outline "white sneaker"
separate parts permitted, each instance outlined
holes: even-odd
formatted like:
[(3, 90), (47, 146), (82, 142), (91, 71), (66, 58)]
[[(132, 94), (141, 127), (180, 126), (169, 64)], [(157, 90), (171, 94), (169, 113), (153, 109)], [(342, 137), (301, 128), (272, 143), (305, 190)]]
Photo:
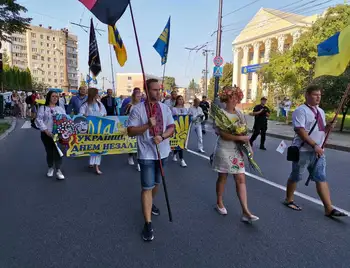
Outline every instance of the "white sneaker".
[(221, 208), (217, 205), (216, 206), (216, 210), (217, 210), (219, 214), (223, 215), (227, 215), (228, 213), (225, 207)]
[(53, 168), (49, 168), (47, 173), (47, 177), (53, 177), (54, 171), (54, 169)]
[(140, 166), (141, 165), (137, 164), (137, 169), (140, 173), (141, 169)]
[(63, 175), (61, 170), (59, 168), (56, 173), (57, 179), (60, 180), (64, 180), (65, 179), (64, 175)]
[(251, 223), (259, 220), (259, 217), (255, 216), (256, 215), (251, 215), (250, 217), (243, 215), (241, 219), (243, 221), (241, 222)]
[(182, 159), (180, 164), (182, 168), (183, 167), (187, 167), (187, 165), (185, 161), (183, 160), (185, 159)]
[(134, 160), (132, 156), (129, 156), (128, 159), (128, 164), (130, 165), (134, 165)]
[(177, 160), (177, 156), (176, 153), (173, 157), (173, 161), (176, 162), (177, 162), (178, 158)]
[(202, 149), (199, 149), (199, 152), (204, 153), (206, 152)]

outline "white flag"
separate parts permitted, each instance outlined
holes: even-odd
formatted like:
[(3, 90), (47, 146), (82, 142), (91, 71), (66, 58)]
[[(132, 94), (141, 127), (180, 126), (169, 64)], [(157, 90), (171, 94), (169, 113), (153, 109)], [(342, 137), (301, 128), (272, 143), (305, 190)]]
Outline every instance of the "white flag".
[(282, 154), (284, 153), (284, 152), (287, 147), (287, 145), (283, 139), (277, 148), (276, 151)]

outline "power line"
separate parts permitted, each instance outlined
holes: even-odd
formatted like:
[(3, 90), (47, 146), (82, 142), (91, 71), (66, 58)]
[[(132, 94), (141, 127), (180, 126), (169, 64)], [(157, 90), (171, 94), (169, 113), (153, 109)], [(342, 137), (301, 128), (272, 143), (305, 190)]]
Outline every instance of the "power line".
[(261, 0), (256, 0), (243, 6), (228, 13), (222, 16), (223, 17), (225, 17), (241, 10), (254, 4), (255, 3), (260, 1)]

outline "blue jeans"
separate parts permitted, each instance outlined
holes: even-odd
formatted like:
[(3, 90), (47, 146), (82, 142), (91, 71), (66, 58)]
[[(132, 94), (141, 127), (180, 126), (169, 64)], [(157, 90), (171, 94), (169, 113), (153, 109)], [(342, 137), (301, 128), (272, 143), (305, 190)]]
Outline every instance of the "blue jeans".
[[(141, 172), (141, 185), (143, 190), (149, 190), (153, 189), (156, 185), (161, 183), (161, 178), (162, 178), (160, 169), (160, 165), (159, 160), (148, 160), (138, 159), (138, 162), (140, 166)], [(164, 169), (164, 167), (167, 161), (167, 158), (163, 158), (165, 159), (162, 159), (162, 165)]]
[(293, 162), (292, 165), (292, 171), (289, 178), (292, 181), (298, 182), (298, 181), (302, 180), (303, 175), (307, 169), (309, 173), (311, 176), (311, 180), (317, 182), (325, 182), (326, 180), (326, 160), (325, 155), (324, 155), (318, 159), (317, 163), (314, 169), (313, 170), (314, 164), (317, 158), (315, 152), (311, 151), (309, 152), (305, 152), (301, 151), (300, 153), (299, 160), (298, 162)]

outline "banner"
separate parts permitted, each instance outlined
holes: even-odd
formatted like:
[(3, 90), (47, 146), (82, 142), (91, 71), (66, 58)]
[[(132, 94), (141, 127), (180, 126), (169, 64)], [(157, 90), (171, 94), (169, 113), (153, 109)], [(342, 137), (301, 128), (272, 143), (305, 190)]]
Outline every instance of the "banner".
[[(53, 133), (59, 137), (61, 148), (65, 152), (67, 157), (75, 157), (95, 155), (124, 154), (137, 152), (137, 144), (136, 137), (129, 137), (127, 134), (127, 126), (128, 116), (114, 116), (100, 117), (90, 116), (86, 117), (82, 116), (75, 116), (72, 120), (69, 116), (63, 115), (55, 115), (54, 122)], [(172, 150), (179, 149), (185, 149), (187, 146), (191, 120), (191, 116), (174, 116), (175, 124), (175, 131), (173, 137), (170, 138), (170, 145)]]

